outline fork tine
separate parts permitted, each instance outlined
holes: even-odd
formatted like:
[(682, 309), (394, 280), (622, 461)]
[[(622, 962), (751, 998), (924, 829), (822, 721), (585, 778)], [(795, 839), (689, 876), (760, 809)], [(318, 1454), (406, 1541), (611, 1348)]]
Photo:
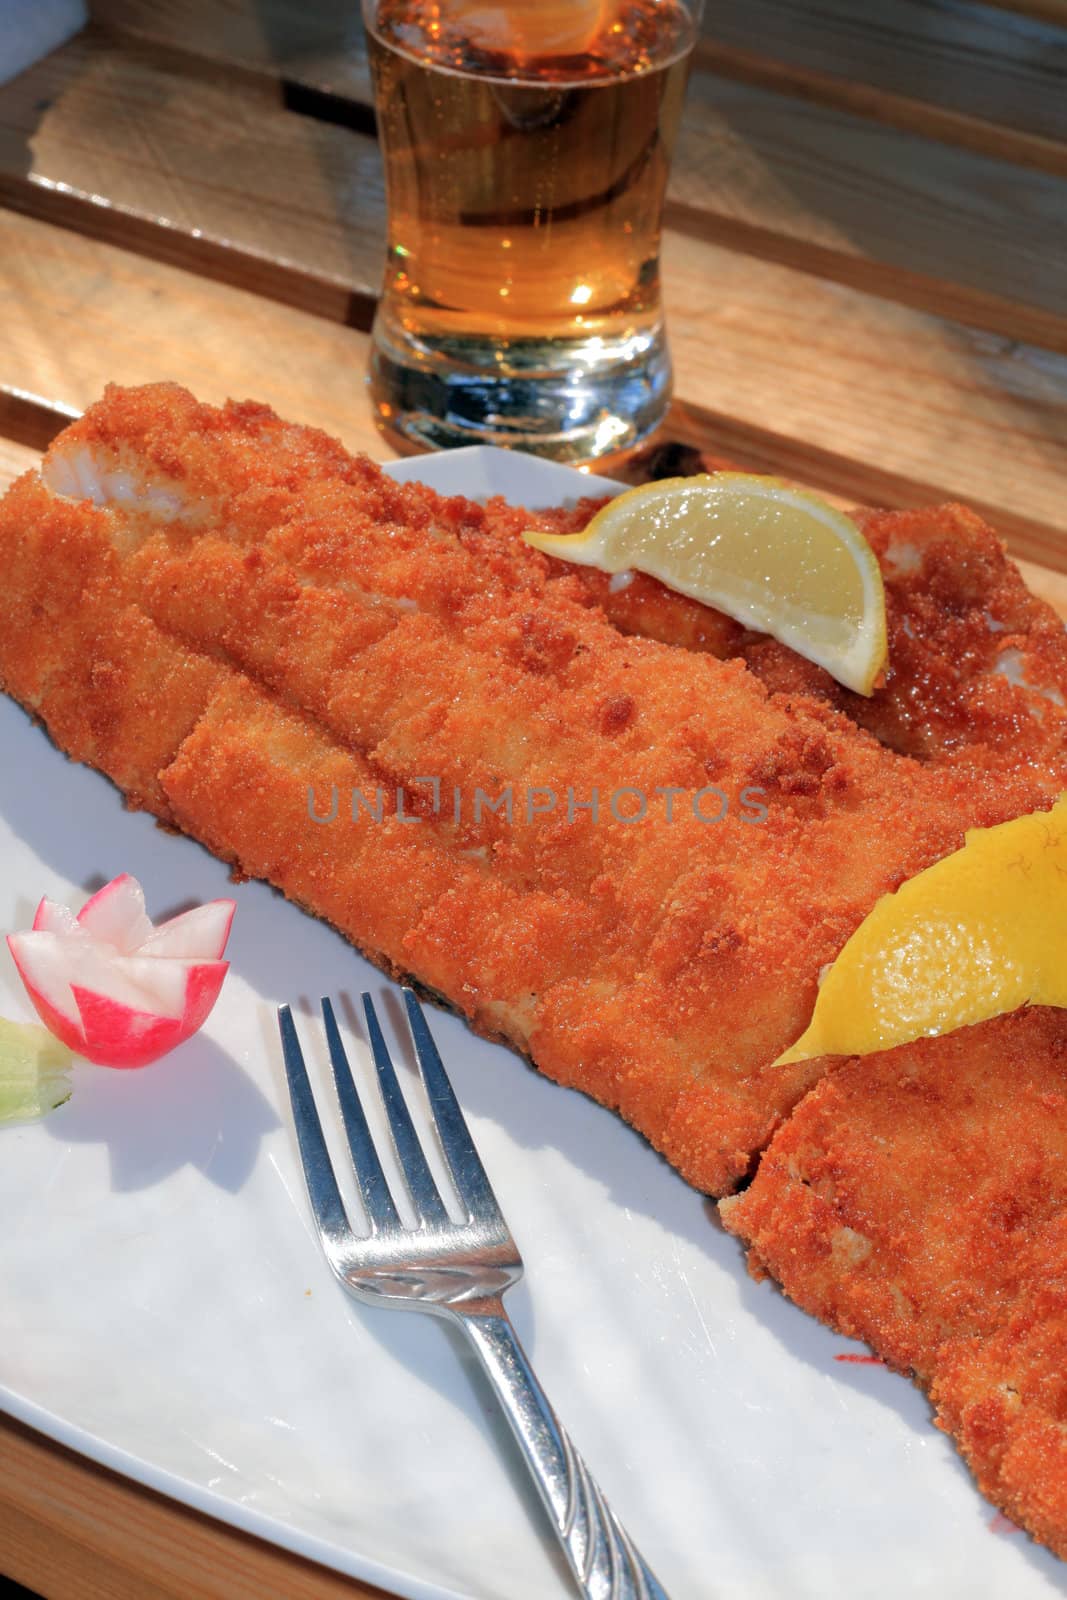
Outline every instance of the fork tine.
[(316, 1222), (325, 1243), (337, 1245), (352, 1238), (349, 1223), (325, 1141), (290, 1008), (285, 1004), (277, 1010), (288, 1086), (308, 1194)]
[(418, 1000), (411, 987), (404, 987), (403, 992), (408, 1019), (419, 1065), (442, 1146), (460, 1199), (471, 1219), (487, 1223), (504, 1223), (500, 1208), (470, 1134), (464, 1117)]
[(451, 1223), (422, 1149), (396, 1076), (380, 1027), (371, 997), (365, 992), (362, 998), (371, 1048), (391, 1135), (420, 1223), (449, 1227)]
[(358, 1186), (373, 1233), (392, 1232), (403, 1226), (390, 1192), (387, 1179), (379, 1159), (340, 1035), (331, 1001), (323, 997), (321, 1003), (334, 1081)]

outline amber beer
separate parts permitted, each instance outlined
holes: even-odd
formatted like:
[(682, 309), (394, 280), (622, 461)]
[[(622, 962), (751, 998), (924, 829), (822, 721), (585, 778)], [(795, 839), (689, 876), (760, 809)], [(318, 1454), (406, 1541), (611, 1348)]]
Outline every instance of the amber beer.
[(388, 193), (388, 258), (372, 358), (372, 386), (379, 420), (400, 442), (426, 446), (476, 442), (511, 443), (564, 459), (590, 458), (634, 444), (658, 423), (669, 397), (670, 370), (661, 312), (659, 269), (660, 217), (694, 35), (694, 8), (680, 0), (531, 0), (503, 5), (487, 0), (382, 0), (366, 14)]

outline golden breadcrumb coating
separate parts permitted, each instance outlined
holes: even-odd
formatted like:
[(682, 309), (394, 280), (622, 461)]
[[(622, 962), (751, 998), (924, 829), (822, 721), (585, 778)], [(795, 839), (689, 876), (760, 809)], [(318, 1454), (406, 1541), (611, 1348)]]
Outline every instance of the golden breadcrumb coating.
[[(258, 404), (205, 407), (174, 385), (109, 393), (51, 446), (42, 471), (16, 484), (0, 512), (0, 544), (11, 567), (12, 623), (0, 643), (2, 679), (70, 751), (112, 775), (130, 796), (330, 920), (371, 956), (441, 992), (479, 1028), (514, 1042), (551, 1076), (621, 1111), (699, 1188), (726, 1192), (819, 1071), (818, 1063), (771, 1071), (769, 1063), (803, 1028), (820, 974), (880, 894), (961, 844), (964, 830), (1051, 802), (1064, 774), (1012, 767), (990, 782), (899, 756), (813, 696), (771, 695), (744, 663), (620, 633), (587, 594), (516, 538), (526, 515), (395, 483), (318, 432), (284, 423)], [(350, 802), (381, 790), (421, 820), (377, 823)], [(608, 797), (624, 788), (646, 796), (650, 813), (637, 824), (611, 814)], [(474, 792), (513, 793), (514, 811), (470, 816)], [(550, 788), (558, 798), (551, 815), (528, 814), (526, 798)], [(40, 605), (52, 603), (57, 637), (42, 648)], [(337, 792), (339, 815), (327, 825), (311, 815)], [(710, 824), (689, 803), (701, 790), (717, 816)], [(759, 794), (766, 816), (755, 824), (742, 799)], [(458, 821), (449, 800), (457, 790), (467, 801)], [(668, 823), (664, 794), (682, 794)], [(441, 783), (436, 812), (427, 776)]]
[(942, 1425), (955, 1436), (988, 1497), (1063, 1555), (1067, 1550), (1067, 1012), (1050, 1008), (1025, 1008), (973, 1027), (840, 1064), (819, 1082), (774, 1137), (748, 1190), (719, 1203), (725, 1226), (745, 1240), (755, 1275), (772, 1274), (796, 1303), (845, 1334), (866, 1340), (892, 1367), (912, 1374), (932, 1395)]
[(621, 631), (744, 662), (772, 693), (813, 696), (843, 713), (890, 748), (921, 760), (991, 771), (1061, 762), (1067, 737), (1067, 637), (1061, 617), (1028, 589), (1002, 543), (980, 517), (964, 506), (951, 504), (908, 511), (880, 511), (861, 508), (853, 513), (880, 562), (885, 589), (889, 659), (883, 682), (867, 697), (846, 689), (824, 670), (787, 647), (638, 573), (619, 589), (606, 574), (552, 560), (549, 571), (597, 604)]
[(1067, 1559), (1067, 1240), (1061, 1218), (1058, 1230), (1049, 1225), (1041, 1251), (1010, 1314), (992, 1337), (949, 1341), (941, 1348), (931, 1389), (940, 1425), (953, 1435), (974, 1473), (982, 1491), (1013, 1520)]
[(749, 1190), (722, 1205), (726, 1224), (798, 1302), (924, 1382), (989, 1496), (1061, 1553), (1067, 1551), (1063, 1138), (1067, 1028), (1062, 1013), (1034, 1010), (861, 1061), (769, 1065), (809, 1020), (820, 974), (880, 895), (961, 844), (964, 831), (1049, 805), (1067, 782), (1067, 646), (1061, 621), (1028, 592), (991, 530), (964, 508), (859, 514), (885, 577), (891, 658), (883, 685), (865, 700), (792, 652), (638, 574), (621, 583), (531, 551), (519, 536), (533, 522), (567, 533), (583, 526), (595, 503), (535, 514), (393, 483), (370, 462), (252, 402), (209, 408), (173, 384), (108, 392), (0, 502), (9, 617), (0, 635), (0, 684), (43, 722), (60, 748), (111, 776), (128, 798), (331, 923), (388, 972), (413, 978), (554, 1077), (620, 1111), (700, 1189), (727, 1194), (773, 1138)]

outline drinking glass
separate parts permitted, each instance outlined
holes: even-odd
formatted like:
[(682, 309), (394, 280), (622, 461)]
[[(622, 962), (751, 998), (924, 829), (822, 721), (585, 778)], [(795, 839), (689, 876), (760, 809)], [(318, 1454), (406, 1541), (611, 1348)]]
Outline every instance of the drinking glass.
[(373, 329), (370, 378), (377, 422), (394, 444), (409, 450), (492, 442), (572, 462), (628, 449), (650, 433), (663, 417), (670, 396), (671, 368), (661, 305), (659, 255), (663, 202), (702, 0), (363, 0), (387, 185), (388, 235), (384, 286)]

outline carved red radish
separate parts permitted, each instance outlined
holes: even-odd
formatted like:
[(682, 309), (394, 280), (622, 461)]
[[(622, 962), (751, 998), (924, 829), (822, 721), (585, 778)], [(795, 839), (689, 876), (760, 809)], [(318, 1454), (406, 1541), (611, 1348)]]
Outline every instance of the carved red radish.
[(128, 1068), (144, 1066), (184, 1041), (201, 1026), (215, 1002), (229, 965), (223, 957), (236, 902), (225, 898), (195, 908), (156, 926), (148, 918), (140, 883), (124, 873), (100, 889), (76, 916), (64, 905), (42, 898), (31, 931), (7, 935), (11, 953), (41, 1020), (68, 1048), (100, 1065)]

